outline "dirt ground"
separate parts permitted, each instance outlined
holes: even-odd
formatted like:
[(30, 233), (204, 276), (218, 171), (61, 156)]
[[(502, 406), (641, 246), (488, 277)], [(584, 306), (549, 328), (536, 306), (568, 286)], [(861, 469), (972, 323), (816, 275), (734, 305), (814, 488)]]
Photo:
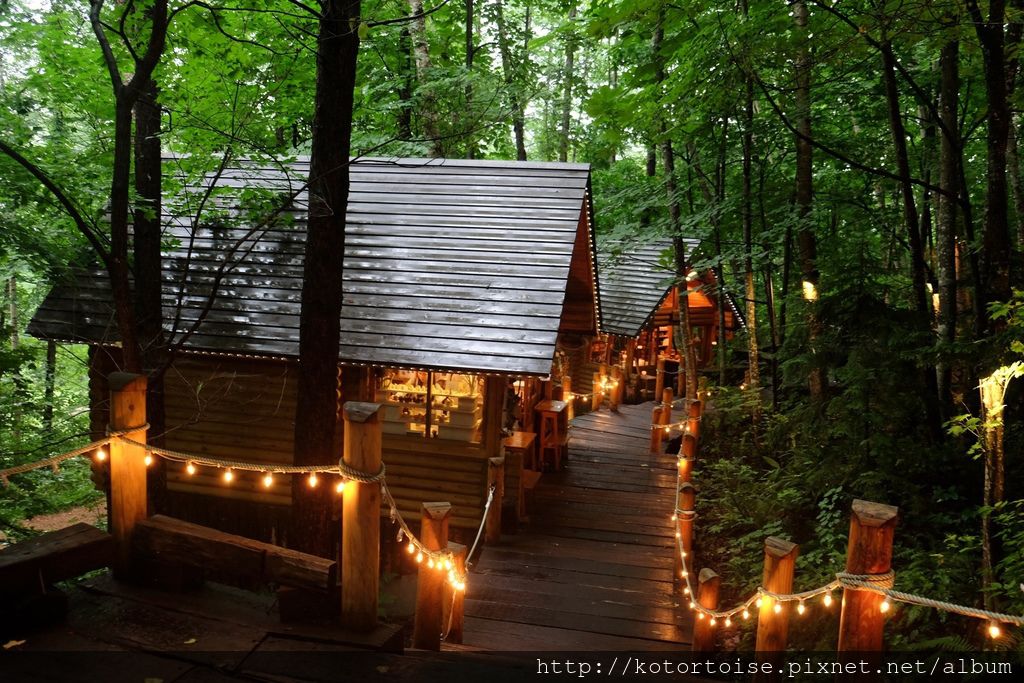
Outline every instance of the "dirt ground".
[[(25, 520), (22, 524), (28, 528), (42, 532), (58, 530), (80, 522), (83, 522), (104, 527), (107, 513), (106, 501), (102, 499), (90, 505), (73, 507), (62, 511), (33, 517)], [(6, 535), (0, 530), (0, 548), (4, 547), (7, 543)]]

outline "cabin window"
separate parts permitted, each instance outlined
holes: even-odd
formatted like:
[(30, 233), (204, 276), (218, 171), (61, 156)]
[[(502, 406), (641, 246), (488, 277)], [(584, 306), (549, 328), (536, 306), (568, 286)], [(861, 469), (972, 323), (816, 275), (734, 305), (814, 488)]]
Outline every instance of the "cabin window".
[(376, 401), (384, 406), (383, 432), (393, 434), (476, 443), (480, 442), (483, 407), (483, 377), (471, 374), (392, 369), (385, 369), (378, 381)]

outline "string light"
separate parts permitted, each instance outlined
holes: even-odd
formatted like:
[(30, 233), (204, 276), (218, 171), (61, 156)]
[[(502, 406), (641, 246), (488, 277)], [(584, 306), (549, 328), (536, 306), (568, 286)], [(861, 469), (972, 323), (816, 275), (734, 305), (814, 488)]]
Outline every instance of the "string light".
[(310, 488), (316, 488), (319, 482), (318, 478), (315, 472), (310, 472), (308, 479), (308, 484)]
[(95, 456), (96, 461), (101, 462), (105, 461), (107, 457), (106, 451), (101, 448), (96, 451)]
[(336, 485), (335, 489), (337, 494), (343, 494), (346, 488), (347, 482), (344, 480), (340, 480)]
[(1000, 637), (1002, 632), (1000, 627), (996, 622), (991, 622), (987, 628), (988, 634), (991, 638), (996, 639)]
[(427, 564), (427, 568), (429, 569), (433, 569), (434, 567), (434, 563), (433, 558), (428, 558)]
[(830, 607), (832, 605), (833, 599), (831, 591), (824, 593), (823, 598), (823, 603), (826, 608)]
[(761, 608), (763, 604), (763, 598), (759, 596), (756, 600), (755, 605), (757, 608)]
[(777, 614), (781, 613), (782, 609), (782, 605), (781, 602), (776, 602), (773, 607), (773, 611)]
[(410, 541), (407, 547), (407, 552), (411, 555), (416, 551), (416, 547), (414, 543), (415, 542)]
[(423, 554), (422, 552), (418, 552), (416, 556), (416, 562), (418, 563), (422, 563), (423, 559)]
[(185, 470), (188, 475), (194, 475), (196, 471), (196, 468), (193, 463), (189, 462), (186, 466)]
[(233, 481), (234, 477), (233, 471), (230, 468), (225, 470), (223, 478), (226, 483), (230, 483)]
[(689, 595), (691, 591), (690, 590), (689, 586), (685, 586), (683, 590), (684, 595)]
[(742, 618), (745, 620), (749, 619), (750, 615), (748, 609), (744, 608), (742, 611)]
[(144, 458), (144, 464), (147, 468), (148, 467), (152, 464), (153, 460), (152, 456), (151, 455), (147, 453)]
[(888, 599), (883, 599), (879, 607), (881, 613), (886, 613), (890, 610), (891, 606)]
[(730, 616), (725, 618), (724, 626), (727, 628), (731, 627), (732, 624)]
[(270, 488), (273, 483), (273, 477), (270, 472), (266, 472), (263, 477), (262, 481), (264, 488)]
[(799, 600), (797, 607), (797, 610), (798, 614), (802, 615), (806, 612), (806, 608), (803, 600)]

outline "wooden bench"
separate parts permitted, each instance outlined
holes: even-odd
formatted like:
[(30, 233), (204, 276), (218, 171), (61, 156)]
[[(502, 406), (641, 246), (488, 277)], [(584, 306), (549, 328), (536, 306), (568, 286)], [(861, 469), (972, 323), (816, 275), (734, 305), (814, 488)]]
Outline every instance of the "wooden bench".
[(63, 529), (45, 533), (39, 536), (9, 546), (0, 551), (0, 592), (43, 592), (47, 585), (79, 576), (87, 572), (110, 566), (114, 557), (114, 545), (112, 536), (86, 523), (79, 523)]
[(260, 583), (275, 583), (291, 587), (331, 592), (336, 589), (338, 579), (337, 562), (327, 559), (235, 535), (161, 515), (156, 515), (136, 524), (133, 536), (133, 549), (139, 556), (160, 562), (194, 567), (217, 576), (233, 576), (243, 579), (245, 585)]

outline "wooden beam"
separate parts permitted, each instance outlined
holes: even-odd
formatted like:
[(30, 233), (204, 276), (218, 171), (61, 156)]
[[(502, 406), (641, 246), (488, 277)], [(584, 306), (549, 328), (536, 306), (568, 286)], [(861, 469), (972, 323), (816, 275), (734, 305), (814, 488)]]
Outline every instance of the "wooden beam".
[[(125, 439), (114, 437), (109, 445), (110, 455), (110, 471), (109, 518), (117, 552), (113, 571), (118, 578), (129, 578), (132, 572), (131, 561), (131, 547), (132, 535), (137, 524), (148, 516), (146, 450), (142, 447), (129, 443), (126, 439), (141, 443), (146, 443), (146, 429), (140, 429), (126, 434)], [(145, 376), (130, 373), (116, 372), (107, 377), (111, 393), (110, 430), (114, 432), (146, 425), (146, 396), (147, 380)]]
[[(855, 499), (852, 509), (846, 566), (846, 572), (852, 574), (884, 574), (891, 570), (895, 526), (898, 520), (899, 510), (895, 506)], [(881, 652), (883, 645), (883, 633), (886, 616), (880, 608), (885, 599), (883, 595), (868, 591), (844, 589), (840, 622), (838, 648), (839, 652)]]
[[(717, 610), (718, 606), (721, 579), (715, 572), (708, 568), (703, 568), (699, 575), (696, 602), (703, 607), (712, 610)], [(715, 650), (715, 635), (717, 623), (713, 625), (711, 618), (698, 613), (694, 626), (692, 652), (711, 652)]]
[[(342, 537), (339, 562), (342, 568), (341, 611), (343, 623), (352, 630), (369, 631), (377, 625), (379, 584), (381, 487), (380, 482), (366, 483), (350, 481), (346, 484), (342, 504)], [(382, 456), (382, 427), (379, 417), (380, 404), (349, 401), (343, 405), (344, 434), (343, 461), (349, 468), (372, 475), (381, 470)]]
[(115, 546), (112, 536), (87, 523), (78, 523), (62, 529), (45, 533), (0, 549), (0, 592), (34, 593), (50, 584), (79, 576), (87, 572), (113, 564), (115, 553)]
[[(425, 560), (419, 567), (416, 606), (412, 642), (413, 647), (428, 650), (440, 651), (440, 638), (442, 627), (444, 586), (447, 577), (443, 568), (428, 567)], [(422, 504), (420, 540), (427, 551), (436, 551), (446, 549), (448, 544), (448, 531), (451, 506), (448, 502), (430, 502)]]
[(499, 544), (501, 539), (501, 520), (502, 504), (504, 496), (504, 477), (505, 457), (493, 457), (488, 459), (488, 491), (493, 486), (495, 490), (493, 500), (489, 509), (485, 525), (485, 543), (490, 544)]

